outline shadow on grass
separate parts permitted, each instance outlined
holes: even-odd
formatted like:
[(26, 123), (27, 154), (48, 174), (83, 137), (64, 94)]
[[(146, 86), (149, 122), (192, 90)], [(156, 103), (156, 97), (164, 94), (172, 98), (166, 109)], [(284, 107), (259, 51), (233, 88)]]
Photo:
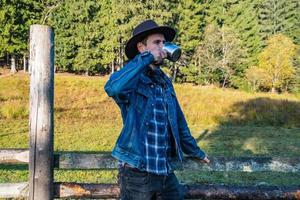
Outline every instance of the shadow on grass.
[(285, 100), (276, 100), (269, 98), (258, 98), (243, 102), (239, 102), (233, 105), (228, 112), (227, 116), (223, 117), (221, 116), (217, 117), (217, 119), (221, 125), (246, 125), (269, 126), (278, 126), (288, 128), (300, 128), (300, 103), (295, 101)]
[(18, 170), (27, 171), (28, 169), (28, 164), (0, 164), (0, 170)]
[(216, 119), (220, 124), (217, 128), (210, 132), (206, 129), (196, 140), (197, 142), (202, 141), (207, 144), (208, 153), (215, 155), (226, 156), (257, 156), (261, 155), (268, 156), (300, 156), (300, 103), (295, 101), (283, 100), (278, 100), (267, 98), (257, 98), (244, 102), (238, 102), (228, 109), (226, 116), (217, 116)]

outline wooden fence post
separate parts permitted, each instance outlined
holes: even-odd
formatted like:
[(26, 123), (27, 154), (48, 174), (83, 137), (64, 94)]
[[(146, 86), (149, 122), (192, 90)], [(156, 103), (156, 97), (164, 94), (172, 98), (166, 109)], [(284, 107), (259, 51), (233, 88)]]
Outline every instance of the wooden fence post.
[(53, 138), (54, 122), (53, 118), (54, 86), (54, 34), (51, 27), (42, 25), (32, 25), (30, 28), (30, 63), (31, 67), (30, 84), (30, 145), (29, 182), (29, 200), (49, 200), (53, 199), (53, 150)]

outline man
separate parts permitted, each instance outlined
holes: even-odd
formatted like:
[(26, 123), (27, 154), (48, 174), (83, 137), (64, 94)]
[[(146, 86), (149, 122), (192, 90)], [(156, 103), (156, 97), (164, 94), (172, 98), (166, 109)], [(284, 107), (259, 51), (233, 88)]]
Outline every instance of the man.
[(191, 135), (182, 111), (177, 100), (173, 86), (169, 78), (161, 71), (160, 67), (167, 56), (166, 52), (161, 49), (166, 41), (172, 41), (176, 33), (174, 29), (166, 26), (158, 26), (153, 20), (146, 20), (140, 24), (134, 29), (132, 38), (127, 43), (125, 49), (126, 55), (130, 60), (122, 69), (112, 74), (105, 86), (105, 90), (109, 96), (113, 98), (120, 108), (124, 126), (113, 150), (112, 155), (121, 162), (119, 172), (121, 191), (121, 199), (139, 200), (162, 199), (168, 199), (172, 200), (183, 199), (183, 193), (176, 177), (173, 172), (177, 163), (182, 161), (183, 153), (197, 158), (209, 164), (209, 161), (205, 154), (197, 145), (196, 141)]

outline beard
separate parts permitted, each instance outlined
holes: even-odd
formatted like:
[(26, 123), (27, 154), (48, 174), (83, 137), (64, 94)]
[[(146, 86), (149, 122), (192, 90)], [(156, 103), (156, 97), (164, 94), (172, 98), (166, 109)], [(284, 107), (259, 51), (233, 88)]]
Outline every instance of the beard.
[(152, 63), (154, 64), (152, 65), (159, 66), (164, 64), (164, 59), (159, 59), (161, 60), (158, 60)]

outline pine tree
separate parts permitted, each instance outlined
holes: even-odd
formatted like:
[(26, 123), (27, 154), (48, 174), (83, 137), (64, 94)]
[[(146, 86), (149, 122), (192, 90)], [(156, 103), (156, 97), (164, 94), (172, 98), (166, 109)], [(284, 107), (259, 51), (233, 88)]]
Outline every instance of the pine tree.
[(0, 53), (0, 57), (4, 57), (6, 55), (12, 58), (11, 59), (12, 71), (15, 71), (15, 63), (18, 64), (18, 57), (20, 57), (28, 52), (27, 46), (29, 34), (29, 27), (33, 24), (40, 20), (40, 14), (42, 10), (41, 4), (38, 2), (27, 0), (16, 0), (12, 1), (8, 0), (0, 0)]
[(261, 35), (264, 41), (265, 41), (271, 36), (276, 34), (281, 33), (285, 34), (292, 38), (296, 43), (299, 42), (299, 37), (300, 39), (299, 33), (300, 25), (299, 18), (300, 4), (298, 0), (264, 0), (259, 6), (259, 22), (261, 31)]
[(260, 28), (258, 20), (258, 10), (259, 0), (223, 0), (221, 1), (211, 1), (208, 6), (207, 15), (206, 19), (208, 23), (212, 23), (217, 24), (220, 28), (224, 25), (228, 27), (236, 33), (238, 37), (241, 41), (242, 45), (246, 51), (245, 57), (243, 65), (241, 69), (241, 77), (246, 67), (257, 64), (257, 55), (261, 50), (263, 45), (262, 40), (259, 34), (260, 32)]
[(288, 29), (285, 30), (285, 34), (289, 36), (294, 42), (295, 44), (300, 45), (300, 1), (298, 0), (287, 0), (286, 3), (288, 5), (287, 21), (288, 21), (287, 24), (289, 24)]
[(243, 70), (249, 66), (256, 65), (257, 63), (257, 54), (261, 51), (262, 47), (262, 40), (259, 35), (260, 29), (258, 21), (258, 2), (251, 0), (243, 0), (239, 1), (236, 1), (236, 4), (232, 5), (228, 15), (232, 17), (226, 18), (226, 25), (230, 27), (234, 30), (238, 37), (241, 41), (242, 46), (246, 49), (247, 53), (246, 51), (244, 62), (245, 61)]
[(106, 0), (101, 2), (101, 12), (99, 15), (98, 21), (101, 27), (101, 31), (103, 36), (103, 39), (99, 45), (99, 49), (100, 49), (102, 53), (102, 57), (101, 64), (106, 66), (106, 68), (109, 68), (111, 72), (115, 72), (115, 68), (120, 68), (124, 63), (127, 59), (125, 55), (125, 49), (124, 49), (126, 42), (131, 36), (131, 31), (136, 24), (141, 21), (141, 17), (139, 13), (142, 8), (142, 4), (137, 1), (131, 1), (129, 2), (125, 0), (117, 1), (119, 0)]
[(54, 26), (56, 34), (56, 61), (57, 69), (63, 71), (72, 71), (89, 74), (101, 71), (100, 58), (97, 44), (101, 41), (101, 32), (99, 31), (100, 27), (94, 21), (100, 9), (100, 6), (96, 0), (69, 0), (63, 2), (49, 18), (49, 22)]
[(70, 5), (69, 1), (65, 1), (60, 4), (60, 5), (55, 12), (51, 14), (48, 21), (54, 27), (55, 33), (55, 62), (56, 70), (63, 71), (72, 71), (73, 67), (74, 58), (75, 58), (77, 52), (77, 48), (75, 42), (76, 39), (73, 33), (74, 31), (74, 25), (75, 25), (72, 20), (72, 15), (69, 14), (70, 10), (68, 9)]
[(95, 57), (96, 49), (97, 51), (95, 41), (97, 41), (99, 37), (99, 31), (93, 22), (96, 15), (100, 8), (96, 0), (86, 0), (82, 1), (74, 1), (70, 7), (70, 14), (73, 18), (73, 23), (75, 23), (77, 27), (74, 27), (74, 35), (76, 39), (75, 42), (75, 46), (77, 46), (77, 53), (74, 59), (73, 68), (75, 71), (82, 72), (86, 74), (94, 73), (100, 70), (100, 63), (99, 58)]
[(175, 8), (173, 12), (178, 13), (174, 16), (176, 17), (175, 23), (175, 27), (177, 30), (177, 39), (174, 41), (179, 44), (182, 49), (182, 54), (181, 58), (178, 62), (173, 64), (173, 80), (175, 81), (178, 74), (182, 82), (182, 76), (187, 77), (185, 76), (190, 76), (191, 70), (194, 70), (191, 66), (186, 64), (191, 62), (192, 55), (194, 54), (195, 50), (199, 44), (202, 36), (203, 29), (205, 25), (204, 20), (204, 12), (205, 4), (199, 2), (194, 0), (180, 0)]

